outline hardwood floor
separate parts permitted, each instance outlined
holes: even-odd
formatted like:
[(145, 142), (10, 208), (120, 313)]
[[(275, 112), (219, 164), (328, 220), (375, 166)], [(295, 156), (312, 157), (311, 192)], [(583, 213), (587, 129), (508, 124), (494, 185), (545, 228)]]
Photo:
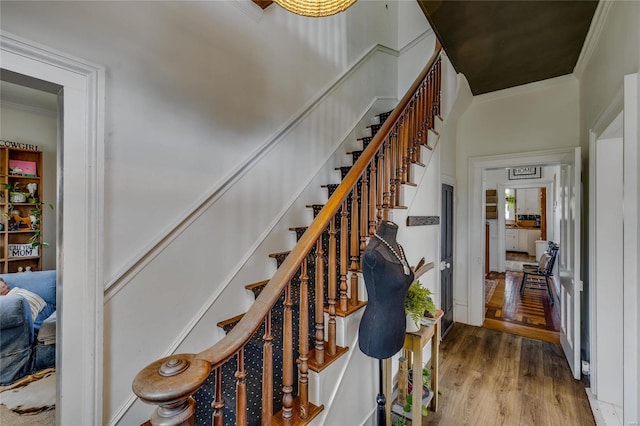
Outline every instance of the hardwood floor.
[(546, 286), (538, 287), (534, 286), (526, 288), (524, 296), (521, 296), (519, 291), (523, 273), (509, 271), (505, 273), (490, 272), (485, 279), (485, 319), (483, 327), (549, 342), (554, 343), (559, 343), (560, 317), (558, 303), (552, 304), (547, 293)]
[(423, 425), (577, 425), (583, 426), (595, 425), (584, 386), (573, 378), (560, 345), (531, 339), (478, 327), (455, 323), (451, 331), (440, 347), (440, 394), (439, 411), (423, 418)]

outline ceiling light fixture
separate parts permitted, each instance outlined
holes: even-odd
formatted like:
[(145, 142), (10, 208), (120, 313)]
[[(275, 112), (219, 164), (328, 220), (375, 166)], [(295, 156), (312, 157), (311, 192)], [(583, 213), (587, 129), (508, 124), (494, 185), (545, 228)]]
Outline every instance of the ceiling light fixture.
[(286, 10), (295, 14), (308, 17), (321, 17), (330, 16), (344, 11), (356, 2), (356, 0), (275, 0), (273, 1)]

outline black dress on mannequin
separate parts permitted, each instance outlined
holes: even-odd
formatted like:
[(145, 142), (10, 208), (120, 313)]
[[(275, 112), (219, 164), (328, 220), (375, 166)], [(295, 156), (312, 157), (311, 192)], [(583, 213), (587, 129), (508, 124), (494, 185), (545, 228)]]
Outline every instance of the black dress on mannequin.
[(406, 260), (402, 249), (396, 240), (398, 227), (394, 222), (383, 221), (379, 227), (375, 235), (370, 241), (363, 254), (362, 270), (368, 295), (368, 301), (359, 328), (359, 346), (361, 351), (368, 356), (379, 359), (386, 359), (397, 353), (403, 346), (406, 327), (406, 318), (404, 303), (409, 287), (413, 281), (414, 275), (410, 269)]

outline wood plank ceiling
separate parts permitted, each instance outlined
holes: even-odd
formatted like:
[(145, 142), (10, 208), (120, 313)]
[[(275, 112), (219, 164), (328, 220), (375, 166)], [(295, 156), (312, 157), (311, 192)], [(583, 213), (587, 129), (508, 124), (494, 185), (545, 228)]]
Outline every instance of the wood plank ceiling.
[(456, 70), (464, 74), (470, 85), (473, 94), (477, 95), (572, 73), (587, 35), (598, 1), (584, 0), (579, 1), (541, 0), (510, 1), (436, 0), (417, 0)]

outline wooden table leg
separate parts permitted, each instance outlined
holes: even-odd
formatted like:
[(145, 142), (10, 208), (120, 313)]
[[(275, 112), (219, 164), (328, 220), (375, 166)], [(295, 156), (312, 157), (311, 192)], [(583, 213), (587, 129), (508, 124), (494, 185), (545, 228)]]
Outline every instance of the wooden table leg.
[(423, 381), (422, 370), (423, 361), (422, 346), (419, 338), (414, 338), (412, 351), (413, 353), (413, 361), (412, 366), (413, 378), (412, 401), (412, 408), (411, 413), (412, 425), (422, 425), (421, 417)]
[(386, 401), (386, 424), (390, 426), (391, 424), (391, 409), (393, 401), (392, 384), (391, 373), (392, 375), (391, 362), (391, 358), (383, 359), (384, 383), (384, 390)]
[(439, 396), (438, 391), (438, 387), (439, 351), (439, 343), (440, 341), (439, 336), (440, 322), (436, 321), (435, 325), (434, 334), (431, 341), (431, 363), (432, 367), (431, 384), (431, 388), (434, 393), (432, 400), (432, 410), (437, 413), (438, 407), (438, 400)]

